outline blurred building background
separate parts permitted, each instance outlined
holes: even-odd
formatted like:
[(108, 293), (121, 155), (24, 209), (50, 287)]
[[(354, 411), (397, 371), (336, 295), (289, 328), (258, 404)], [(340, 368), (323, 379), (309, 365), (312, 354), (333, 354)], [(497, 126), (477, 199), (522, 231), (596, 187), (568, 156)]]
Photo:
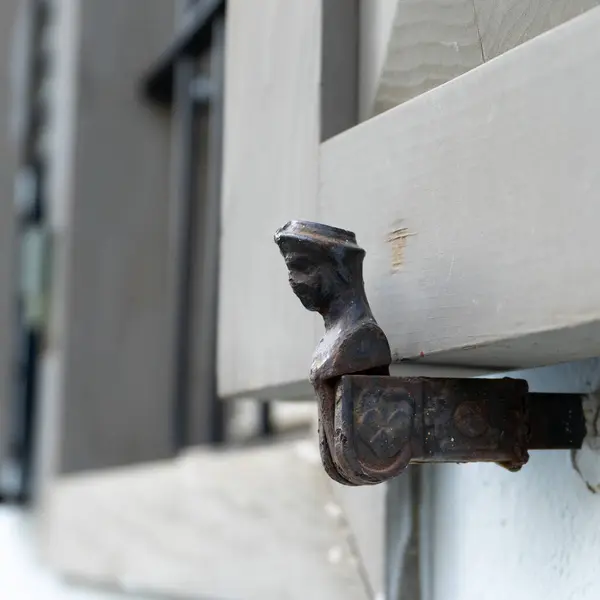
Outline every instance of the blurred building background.
[[(513, 476), (488, 465), (414, 469), (391, 484), (350, 490), (329, 483), (321, 471), (316, 440), (316, 408), (305, 375), (322, 326), (292, 296), (271, 234), (289, 218), (316, 218), (319, 181), (319, 144), (480, 65), (483, 58), (470, 3), (426, 0), (3, 0), (0, 6), (0, 497), (0, 587), (9, 599), (134, 598), (421, 600), (536, 597), (540, 578), (547, 582), (545, 600), (597, 597), (600, 585), (589, 556), (598, 546), (593, 520), (597, 506), (565, 454), (534, 457), (524, 472)], [(504, 36), (498, 55), (596, 5), (594, 1), (540, 3), (516, 0), (500, 3), (499, 14), (534, 14), (521, 34)], [(597, 390), (600, 371), (596, 360), (523, 373), (538, 390)], [(547, 517), (527, 559), (533, 520)], [(502, 555), (516, 552), (520, 559), (501, 563)]]
[(281, 405), (268, 396), (223, 403), (216, 389), (216, 343), (223, 130), (226, 2), (210, 0), (11, 0), (0, 7), (0, 113), (1, 261), (0, 338), (0, 491), (5, 508), (0, 509), (0, 585), (13, 598), (91, 598), (118, 595), (203, 598), (306, 597), (363, 597), (366, 588), (344, 527), (319, 466), (311, 439), (316, 419), (313, 402)]

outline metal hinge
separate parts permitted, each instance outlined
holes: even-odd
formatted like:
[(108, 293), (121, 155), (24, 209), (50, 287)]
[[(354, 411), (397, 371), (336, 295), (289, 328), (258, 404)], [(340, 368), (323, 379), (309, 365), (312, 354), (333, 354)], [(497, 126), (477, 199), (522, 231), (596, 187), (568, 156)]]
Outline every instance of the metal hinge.
[(436, 462), (495, 462), (513, 471), (519, 470), (528, 460), (528, 450), (580, 448), (586, 432), (581, 395), (529, 393), (527, 381), (507, 378), (499, 379), (403, 378), (390, 376), (391, 353), (387, 338), (373, 316), (364, 291), (362, 268), (365, 251), (358, 246), (353, 232), (317, 223), (293, 220), (278, 230), (274, 236), (287, 265), (291, 287), (306, 308), (320, 313), (324, 319), (325, 333), (315, 351), (309, 377), (318, 398), (320, 451), (324, 467), (331, 478), (345, 485), (363, 485), (383, 482), (401, 473), (409, 463)]

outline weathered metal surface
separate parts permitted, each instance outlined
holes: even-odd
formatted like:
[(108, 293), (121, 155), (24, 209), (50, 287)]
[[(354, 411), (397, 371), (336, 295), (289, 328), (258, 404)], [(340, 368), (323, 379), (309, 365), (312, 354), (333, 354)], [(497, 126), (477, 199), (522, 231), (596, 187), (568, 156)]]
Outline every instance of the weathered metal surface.
[(289, 282), (294, 292), (308, 310), (320, 312), (324, 319), (325, 333), (315, 351), (310, 372), (310, 380), (317, 394), (319, 410), (319, 436), (321, 457), (326, 471), (335, 480), (346, 485), (357, 485), (378, 482), (362, 475), (340, 468), (340, 456), (335, 456), (334, 441), (334, 414), (336, 386), (341, 376), (353, 373), (368, 373), (388, 375), (391, 355), (387, 338), (376, 322), (367, 301), (363, 284), (362, 267), (365, 251), (357, 245), (355, 236), (352, 232), (316, 223), (295, 221), (287, 224), (277, 231), (275, 238), (289, 270)]
[(581, 448), (586, 433), (586, 424), (582, 404), (582, 396), (578, 394), (561, 394), (529, 393), (528, 398), (529, 428), (528, 437), (528, 448), (532, 450), (553, 449), (566, 449)]
[(512, 470), (517, 470), (527, 462), (527, 383), (521, 380), (446, 379), (381, 377), (348, 375), (343, 377), (337, 387), (335, 416), (336, 430), (346, 440), (354, 440), (353, 444), (346, 443), (336, 455), (354, 465), (354, 470), (382, 481), (400, 473), (411, 462), (465, 462), (480, 461), (497, 462)]
[(347, 485), (377, 484), (400, 474), (410, 462), (495, 462), (511, 470), (519, 470), (528, 460), (528, 448), (580, 448), (585, 432), (581, 396), (528, 394), (527, 381), (512, 379), (451, 379), (401, 378), (388, 376), (391, 357), (387, 338), (373, 317), (364, 289), (362, 267), (365, 251), (357, 245), (354, 233), (313, 222), (291, 221), (277, 231), (274, 237), (288, 266), (290, 286), (305, 307), (322, 315), (326, 332), (316, 348), (310, 372), (310, 379), (318, 398), (320, 451), (325, 470), (334, 480)]

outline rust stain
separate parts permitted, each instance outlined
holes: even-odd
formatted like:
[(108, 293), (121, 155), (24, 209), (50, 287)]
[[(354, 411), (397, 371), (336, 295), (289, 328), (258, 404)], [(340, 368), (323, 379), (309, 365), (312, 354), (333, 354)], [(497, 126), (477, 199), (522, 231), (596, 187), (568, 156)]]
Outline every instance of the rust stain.
[(388, 236), (387, 241), (390, 243), (392, 252), (391, 262), (392, 266), (392, 271), (396, 272), (402, 268), (404, 264), (404, 255), (407, 242), (407, 238), (416, 234), (410, 231), (406, 228), (399, 228), (392, 231)]

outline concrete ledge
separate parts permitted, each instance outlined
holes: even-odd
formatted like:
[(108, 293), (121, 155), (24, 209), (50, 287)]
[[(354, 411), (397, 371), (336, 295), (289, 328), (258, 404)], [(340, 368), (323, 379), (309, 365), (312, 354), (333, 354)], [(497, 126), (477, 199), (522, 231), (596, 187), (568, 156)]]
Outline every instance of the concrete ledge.
[(42, 535), (45, 554), (52, 566), (65, 575), (141, 593), (157, 593), (184, 596), (248, 600), (257, 599), (366, 600), (367, 596), (358, 561), (352, 552), (344, 519), (321, 468), (316, 445), (311, 441), (277, 443), (257, 448), (216, 452), (197, 450), (179, 459), (139, 467), (114, 470), (101, 474), (60, 478), (54, 485), (42, 511)]

